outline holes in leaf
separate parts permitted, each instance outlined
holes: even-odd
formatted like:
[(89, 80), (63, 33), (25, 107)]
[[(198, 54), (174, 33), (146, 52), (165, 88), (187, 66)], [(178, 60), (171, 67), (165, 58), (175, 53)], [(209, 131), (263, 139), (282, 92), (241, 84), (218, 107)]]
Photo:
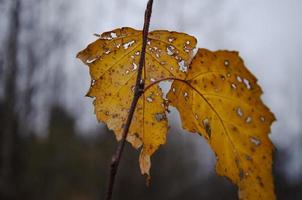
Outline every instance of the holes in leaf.
[(252, 121), (252, 117), (250, 116), (248, 116), (245, 121), (247, 123), (251, 123)]
[(179, 68), (180, 71), (183, 72), (187, 72), (187, 68), (188, 68), (184, 60), (180, 60), (182, 61), (178, 62)]
[(124, 49), (127, 49), (135, 43), (135, 42), (136, 41), (132, 40), (128, 42), (123, 44)]
[(237, 89), (237, 85), (234, 83), (232, 83), (231, 86), (232, 89), (235, 90)]
[(132, 86), (131, 89), (131, 90), (134, 94), (135, 88), (135, 86)]
[(260, 120), (263, 124), (265, 121), (265, 117), (264, 116), (260, 116)]
[(96, 80), (95, 82), (95, 80), (91, 80), (91, 86), (95, 85)]
[(176, 90), (173, 86), (172, 91), (174, 93), (176, 93)]
[(252, 89), (251, 88), (251, 85), (249, 81), (250, 80), (248, 80), (244, 78), (243, 81), (243, 82), (248, 90)]
[(152, 97), (150, 96), (149, 96), (146, 98), (147, 102), (152, 103), (153, 101)]
[(170, 56), (174, 54), (175, 47), (174, 47), (171, 45), (169, 45), (166, 49), (168, 55), (170, 55)]
[(168, 43), (169, 41), (170, 43), (174, 41), (176, 39), (172, 37), (169, 37), (168, 39)]
[(236, 77), (238, 82), (242, 82), (242, 78), (239, 76)]
[(243, 112), (241, 108), (239, 107), (237, 107), (236, 112), (239, 117), (243, 117)]
[(129, 72), (131, 71), (127, 70), (126, 69), (125, 74), (129, 74)]
[(111, 37), (112, 38), (116, 38), (117, 36), (118, 35), (114, 32), (112, 32), (110, 33)]
[(151, 83), (152, 82), (153, 82), (157, 81), (153, 78), (150, 78)]
[(191, 41), (186, 41), (184, 45), (184, 51), (187, 53), (191, 52), (189, 51), (193, 49), (189, 46), (190, 42)]
[(132, 71), (134, 71), (139, 67), (135, 64), (137, 63), (132, 63), (133, 66)]
[(90, 58), (92, 59), (87, 59), (86, 62), (87, 63), (89, 64), (95, 61), (97, 58)]
[(183, 95), (186, 101), (188, 98), (188, 93), (186, 92), (184, 92)]
[(134, 53), (136, 54), (134, 55), (138, 55), (136, 56), (140, 55), (140, 51), (138, 51)]
[(166, 119), (166, 115), (163, 113), (156, 113), (155, 115), (155, 119), (159, 122)]
[(104, 52), (107, 56), (110, 52), (110, 49), (109, 48), (105, 48), (104, 51)]
[(205, 118), (202, 122), (205, 130), (209, 138), (211, 137), (211, 129), (210, 125), (209, 120), (208, 118)]
[(257, 146), (258, 146), (262, 143), (261, 142), (258, 138), (254, 137), (250, 137), (250, 142)]
[(199, 117), (196, 113), (195, 115), (195, 119), (198, 120), (199, 118)]

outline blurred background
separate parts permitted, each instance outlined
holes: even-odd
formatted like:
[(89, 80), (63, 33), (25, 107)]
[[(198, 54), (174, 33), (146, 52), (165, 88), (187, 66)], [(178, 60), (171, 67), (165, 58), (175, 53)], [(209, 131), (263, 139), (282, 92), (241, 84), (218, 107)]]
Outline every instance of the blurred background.
[[(0, 0), (0, 176), (0, 199), (49, 200), (86, 200), (102, 199), (106, 188), (109, 162), (117, 144), (112, 133), (102, 124), (98, 124), (93, 111), (92, 100), (84, 96), (90, 84), (88, 68), (75, 58), (77, 52), (96, 39), (93, 33), (100, 33), (119, 27), (128, 26), (138, 29), (142, 27), (146, 0)], [(276, 147), (274, 171), (277, 199), (302, 199), (302, 86), (301, 82), (302, 22), (302, 0), (242, 0), (155, 0), (151, 22), (151, 29), (166, 29), (189, 33), (198, 39), (198, 46), (213, 50), (226, 49), (239, 51), (249, 69), (257, 76), (264, 91), (263, 100), (276, 115), (278, 121), (273, 124), (271, 138)], [(127, 144), (118, 173), (113, 199), (156, 199), (161, 200), (194, 199), (237, 199), (237, 188), (223, 177), (218, 177), (214, 172), (215, 158), (205, 141), (197, 135), (187, 133), (181, 129), (178, 113), (173, 109), (169, 117), (171, 127), (166, 145), (161, 147), (152, 159), (152, 180), (150, 188), (145, 187), (145, 180), (140, 174), (138, 159), (139, 152), (133, 149)]]

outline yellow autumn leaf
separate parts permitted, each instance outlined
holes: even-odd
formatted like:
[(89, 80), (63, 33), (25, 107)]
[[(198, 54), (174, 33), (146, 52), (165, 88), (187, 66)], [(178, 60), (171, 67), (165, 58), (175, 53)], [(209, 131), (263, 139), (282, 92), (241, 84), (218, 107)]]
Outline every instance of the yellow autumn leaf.
[[(87, 48), (78, 53), (77, 57), (81, 59), (84, 63), (88, 65), (91, 77), (91, 86), (86, 96), (95, 98), (94, 102), (96, 115), (98, 120), (106, 123), (109, 129), (114, 131), (117, 139), (121, 140), (123, 130), (134, 93), (133, 92), (136, 79), (138, 64), (141, 52), (142, 44), (142, 32), (134, 29), (126, 27), (103, 33), (98, 40), (88, 45)], [(193, 37), (183, 33), (171, 32), (163, 30), (149, 32), (147, 41), (145, 64), (142, 77), (145, 85), (148, 89), (139, 99), (129, 131), (127, 139), (136, 149), (142, 146), (140, 157), (140, 161), (141, 173), (149, 175), (150, 164), (150, 157), (160, 145), (165, 143), (168, 124), (166, 117), (166, 104), (162, 96), (162, 92), (158, 85), (153, 83), (168, 77), (185, 79), (187, 67), (192, 58), (192, 51), (195, 47), (197, 40)]]
[(215, 153), (217, 159), (216, 170), (219, 175), (226, 176), (239, 187), (239, 199), (263, 199), (268, 200), (275, 199), (274, 188), (272, 173), (272, 154), (274, 147), (268, 136), (270, 131), (270, 127), (275, 118), (268, 108), (263, 103), (260, 98), (262, 91), (257, 83), (257, 79), (246, 69), (242, 60), (239, 56), (237, 52), (223, 51), (212, 52), (205, 49), (199, 49), (191, 64), (185, 81), (177, 80), (174, 81), (168, 94), (168, 99), (172, 106), (176, 107), (180, 113), (183, 128), (191, 132), (197, 132), (205, 138)]

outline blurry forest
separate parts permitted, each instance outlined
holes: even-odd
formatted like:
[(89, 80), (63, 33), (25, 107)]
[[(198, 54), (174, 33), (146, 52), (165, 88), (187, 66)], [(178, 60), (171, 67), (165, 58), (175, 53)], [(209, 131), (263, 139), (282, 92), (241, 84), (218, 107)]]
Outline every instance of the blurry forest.
[[(85, 18), (81, 24), (81, 15), (87, 14), (92, 6), (85, 7), (85, 1), (37, 0), (0, 0), (0, 147), (0, 200), (15, 200), (19, 199), (28, 200), (86, 200), (102, 199), (107, 184), (109, 162), (116, 146), (115, 138), (106, 127), (96, 122), (93, 115), (91, 101), (84, 100), (85, 91), (81, 88), (88, 88), (89, 84), (88, 70), (79, 63), (75, 66), (69, 66), (76, 61), (69, 62), (65, 60), (75, 60), (75, 53), (85, 46), (91, 38), (76, 42), (81, 34), (93, 34), (93, 32), (80, 31), (82, 25), (84, 30), (88, 25), (84, 25)], [(237, 189), (227, 180), (216, 175), (214, 169), (214, 158), (205, 142), (197, 136), (186, 133), (171, 125), (167, 144), (158, 151), (153, 158), (151, 171), (152, 179), (150, 188), (145, 186), (145, 180), (140, 174), (138, 163), (138, 152), (127, 144), (117, 176), (117, 184), (114, 191), (114, 199), (174, 200), (187, 199), (193, 200), (202, 199), (237, 199)], [(289, 156), (292, 152), (284, 148), (277, 148), (275, 154), (274, 174), (278, 199), (294, 200), (302, 199), (302, 178), (297, 178), (294, 182), (288, 176), (290, 170), (286, 164)], [(110, 20), (114, 23), (133, 9), (142, 9), (139, 13), (138, 28), (142, 25), (144, 3), (140, 3), (143, 7), (136, 7), (136, 1), (126, 1), (116, 0), (114, 4), (106, 5), (106, 1), (86, 1), (97, 7), (95, 14), (99, 14), (98, 23), (109, 24)], [(175, 13), (179, 29), (186, 31), (185, 12)], [(158, 11), (154, 11), (155, 15), (167, 9), (169, 5), (164, 1), (156, 1)], [(121, 10), (125, 5), (125, 10), (120, 12), (118, 16), (111, 13), (102, 14), (106, 9), (105, 5), (112, 9)], [(89, 108), (88, 112), (95, 121), (88, 119), (81, 115), (84, 103)], [(94, 126), (87, 129), (78, 126), (79, 122)], [(296, 142), (301, 146), (301, 133)], [(155, 23), (159, 22), (159, 17), (150, 22)], [(216, 6), (208, 2), (208, 8)], [(196, 26), (197, 21), (190, 26)], [(298, 157), (302, 155), (297, 152)]]

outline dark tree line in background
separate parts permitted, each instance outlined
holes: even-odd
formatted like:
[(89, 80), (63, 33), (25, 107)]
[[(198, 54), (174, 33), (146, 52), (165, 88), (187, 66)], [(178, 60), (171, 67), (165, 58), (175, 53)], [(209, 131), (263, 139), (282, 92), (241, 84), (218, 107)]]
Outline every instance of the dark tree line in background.
[[(113, 134), (105, 128), (98, 128), (87, 136), (79, 132), (75, 126), (75, 116), (67, 111), (59, 98), (65, 85), (63, 70), (64, 66), (61, 55), (67, 44), (72, 42), (72, 27), (65, 27), (64, 20), (60, 20), (57, 24), (47, 22), (45, 15), (54, 15), (59, 19), (65, 19), (67, 13), (68, 1), (28, 0), (14, 0), (6, 1), (0, 0), (0, 25), (6, 29), (0, 31), (1, 44), (0, 49), (0, 191), (0, 200), (15, 200), (20, 199), (27, 200), (88, 200), (99, 199), (104, 196), (108, 174), (108, 165), (116, 143)], [(146, 188), (144, 178), (140, 174), (138, 163), (138, 151), (134, 150), (127, 144), (126, 151), (122, 160), (114, 193), (114, 199), (174, 200), (183, 199), (236, 199), (237, 195), (236, 188), (225, 179), (216, 175), (213, 168), (209, 173), (200, 174), (200, 158), (194, 155), (195, 147), (185, 138), (192, 137), (173, 129), (168, 134), (168, 143), (157, 152), (152, 161), (152, 179), (150, 188)], [(275, 154), (276, 160), (275, 168), (276, 188), (279, 199), (302, 199), (302, 181), (292, 184), (285, 177), (283, 167), (288, 153), (278, 149)], [(45, 112), (47, 116), (45, 122), (38, 117), (40, 112)], [(48, 9), (48, 5), (56, 5), (53, 14)], [(42, 128), (35, 128), (42, 124)], [(194, 138), (200, 140), (198, 136)]]
[(18, 70), (19, 70), (17, 58), (18, 56), (18, 34), (20, 30), (20, 1), (18, 0), (13, 1), (11, 10), (8, 16), (9, 18), (9, 26), (7, 39), (6, 50), (4, 57), (4, 86), (4, 99), (2, 105), (2, 111), (4, 115), (2, 119), (3, 124), (1, 134), (1, 169), (0, 174), (1, 180), (0, 185), (1, 191), (4, 195), (4, 197), (8, 196), (12, 196), (14, 186), (17, 181), (16, 175), (18, 170), (13, 166), (18, 166), (18, 143), (19, 139), (18, 128), (18, 117), (15, 111), (17, 98), (16, 96), (17, 80)]

